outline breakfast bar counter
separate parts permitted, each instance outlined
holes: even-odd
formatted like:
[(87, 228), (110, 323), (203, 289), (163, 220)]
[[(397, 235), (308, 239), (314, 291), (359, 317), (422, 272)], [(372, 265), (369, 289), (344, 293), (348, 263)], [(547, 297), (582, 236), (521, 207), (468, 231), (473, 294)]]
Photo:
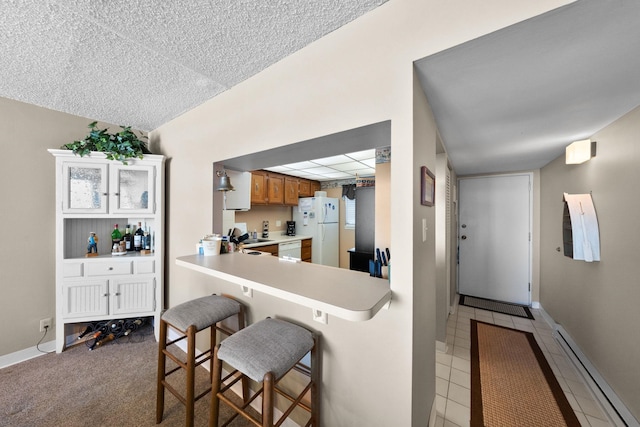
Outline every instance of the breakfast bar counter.
[(391, 292), (388, 280), (371, 277), (365, 273), (304, 262), (294, 262), (281, 259), (274, 256), (256, 256), (237, 252), (216, 256), (191, 255), (176, 258), (176, 264), (241, 286), (245, 295), (251, 298), (253, 290), (311, 308), (313, 319), (326, 324), (330, 315), (351, 321), (364, 321), (373, 318), (379, 310), (389, 306), (391, 299)]

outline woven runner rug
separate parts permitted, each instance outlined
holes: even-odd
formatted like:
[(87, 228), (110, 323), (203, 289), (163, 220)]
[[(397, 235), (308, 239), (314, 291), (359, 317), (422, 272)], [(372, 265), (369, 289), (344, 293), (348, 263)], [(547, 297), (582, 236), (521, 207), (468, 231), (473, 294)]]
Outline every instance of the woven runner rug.
[(471, 319), (471, 427), (512, 427), (516, 426), (539, 427), (579, 427), (580, 424), (532, 333), (517, 330), (481, 322)]
[(527, 306), (497, 301), (465, 295), (460, 295), (459, 304), (470, 307), (482, 309), (514, 316), (526, 318), (534, 320), (534, 318)]

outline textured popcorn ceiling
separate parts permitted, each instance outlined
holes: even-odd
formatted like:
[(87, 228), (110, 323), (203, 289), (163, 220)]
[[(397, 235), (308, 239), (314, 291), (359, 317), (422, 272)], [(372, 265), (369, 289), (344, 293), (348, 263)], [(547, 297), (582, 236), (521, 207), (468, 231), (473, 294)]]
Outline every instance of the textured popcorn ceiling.
[(151, 130), (217, 95), (321, 37), (382, 4), (388, 0), (250, 0), (101, 0), (2, 0), (0, 6), (0, 96), (72, 114), (145, 130)]

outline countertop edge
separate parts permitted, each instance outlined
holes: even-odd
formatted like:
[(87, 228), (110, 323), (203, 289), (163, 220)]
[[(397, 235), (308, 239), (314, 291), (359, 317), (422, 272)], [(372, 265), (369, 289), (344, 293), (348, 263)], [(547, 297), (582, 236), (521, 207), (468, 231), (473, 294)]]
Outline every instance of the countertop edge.
[(366, 321), (371, 319), (383, 308), (389, 304), (392, 298), (392, 292), (389, 288), (385, 293), (372, 307), (364, 310), (357, 310), (345, 308), (281, 289), (236, 275), (201, 265), (188, 260), (188, 258), (197, 259), (195, 254), (185, 256), (177, 257), (175, 263), (180, 266), (245, 287), (257, 291), (310, 308), (315, 316), (316, 311), (350, 321)]

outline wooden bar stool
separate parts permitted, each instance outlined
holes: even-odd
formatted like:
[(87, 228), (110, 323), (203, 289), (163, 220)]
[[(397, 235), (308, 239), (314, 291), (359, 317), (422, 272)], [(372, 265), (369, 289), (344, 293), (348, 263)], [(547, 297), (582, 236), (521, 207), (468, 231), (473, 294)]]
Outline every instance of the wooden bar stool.
[[(225, 340), (214, 349), (213, 375), (209, 427), (219, 427), (220, 401), (226, 404), (236, 413), (221, 426), (227, 426), (237, 415), (241, 415), (256, 426), (271, 427), (280, 425), (297, 406), (309, 412), (310, 416), (306, 426), (319, 427), (319, 392), (321, 376), (319, 360), (319, 340), (317, 334), (295, 324), (279, 319), (267, 318), (240, 331)], [(247, 377), (263, 385), (249, 400), (245, 398), (242, 406), (239, 406), (223, 394), (239, 381)], [(293, 396), (276, 385), (293, 367), (309, 377), (309, 381), (298, 396)], [(290, 403), (279, 419), (273, 422), (276, 392), (286, 398)], [(258, 420), (247, 411), (250, 403), (262, 394), (262, 417)], [(222, 379), (222, 361), (230, 365), (232, 372)], [(311, 351), (310, 366), (303, 365), (302, 360)], [(303, 398), (310, 391), (310, 404), (304, 403)]]
[[(172, 393), (186, 408), (186, 426), (190, 427), (194, 426), (194, 408), (195, 402), (206, 395), (211, 389), (210, 387), (195, 396), (195, 369), (208, 360), (210, 364), (210, 372), (213, 372), (213, 351), (216, 344), (217, 330), (229, 336), (237, 332), (221, 322), (235, 315), (238, 321), (238, 330), (243, 329), (245, 325), (245, 310), (243, 305), (237, 301), (225, 296), (211, 295), (189, 301), (166, 310), (161, 317), (160, 324), (158, 362), (157, 389), (156, 423), (161, 423), (163, 418), (165, 389)], [(181, 370), (185, 370), (186, 380), (186, 390), (184, 396), (166, 380), (168, 376)], [(196, 333), (210, 327), (211, 346), (206, 350), (196, 355)], [(187, 349), (186, 360), (168, 350), (168, 347), (185, 339), (187, 340)], [(167, 337), (169, 326), (181, 335), (174, 340), (167, 342)], [(167, 357), (179, 365), (167, 372), (166, 367)], [(244, 396), (248, 396), (248, 382), (244, 382), (243, 389)]]

